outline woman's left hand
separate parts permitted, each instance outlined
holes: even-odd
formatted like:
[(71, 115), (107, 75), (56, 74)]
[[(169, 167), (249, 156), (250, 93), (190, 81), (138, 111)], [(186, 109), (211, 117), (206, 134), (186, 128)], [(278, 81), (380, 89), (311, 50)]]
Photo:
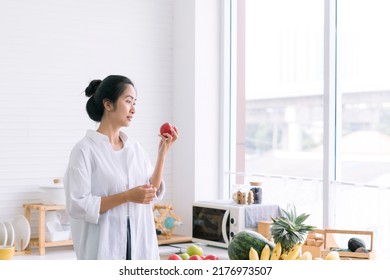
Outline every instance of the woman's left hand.
[(161, 138), (159, 145), (159, 154), (164, 157), (174, 142), (178, 139), (179, 135), (179, 133), (177, 127), (173, 126), (174, 130), (173, 131), (173, 137), (172, 135), (168, 133), (164, 133), (163, 135), (159, 135)]

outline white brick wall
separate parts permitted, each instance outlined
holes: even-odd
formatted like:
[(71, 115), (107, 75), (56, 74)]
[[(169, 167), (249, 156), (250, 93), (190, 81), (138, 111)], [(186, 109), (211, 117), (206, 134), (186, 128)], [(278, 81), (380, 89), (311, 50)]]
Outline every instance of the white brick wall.
[[(172, 119), (172, 63), (173, 41), (173, 0), (133, 0), (79, 1), (75, 0), (57, 1), (46, 0), (32, 1), (25, 0), (9, 1), (0, 0), (0, 220), (9, 219), (23, 212), (22, 204), (28, 202), (39, 202), (38, 185), (51, 183), (52, 178), (62, 177), (65, 171), (70, 150), (78, 139), (84, 136), (86, 130), (97, 126), (89, 119), (85, 111), (86, 98), (83, 91), (91, 79), (102, 78), (110, 74), (122, 74), (132, 79), (138, 91), (138, 101), (136, 117), (130, 127), (124, 130), (131, 136), (142, 143), (153, 163), (156, 157), (158, 141), (158, 130), (161, 123)], [(169, 156), (165, 168), (165, 179), (168, 185), (172, 182), (172, 164)], [(171, 195), (168, 191), (165, 200), (169, 201)]]

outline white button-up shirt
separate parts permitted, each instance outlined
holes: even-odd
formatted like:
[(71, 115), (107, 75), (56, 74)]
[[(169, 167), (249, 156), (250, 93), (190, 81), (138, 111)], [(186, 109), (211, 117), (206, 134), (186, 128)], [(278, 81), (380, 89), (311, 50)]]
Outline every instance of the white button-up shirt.
[[(128, 140), (126, 135), (121, 131), (120, 136), (124, 143), (123, 152), (128, 155), (118, 157), (109, 142), (108, 137), (96, 131), (88, 130), (85, 137), (75, 145), (71, 153), (69, 163), (64, 178), (64, 182), (66, 197), (66, 209), (70, 217), (71, 228), (75, 251), (78, 259), (125, 259), (127, 243), (127, 216), (130, 220), (131, 236), (131, 255), (133, 260), (159, 259), (159, 253), (152, 209), (152, 204), (125, 203), (99, 215), (101, 197), (112, 195), (148, 183), (153, 172), (153, 168), (147, 155), (140, 145), (136, 142)], [(153, 202), (154, 203), (162, 199), (165, 189), (163, 181)], [(123, 170), (123, 166), (127, 166), (127, 175)], [(128, 162), (119, 162), (120, 158)]]

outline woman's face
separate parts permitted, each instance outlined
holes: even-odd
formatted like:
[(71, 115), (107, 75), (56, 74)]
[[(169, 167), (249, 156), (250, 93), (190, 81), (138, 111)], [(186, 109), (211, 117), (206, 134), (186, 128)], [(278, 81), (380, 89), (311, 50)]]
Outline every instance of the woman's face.
[(107, 112), (111, 121), (116, 126), (122, 127), (129, 126), (135, 112), (136, 98), (137, 94), (133, 86), (129, 84), (126, 84), (125, 89), (121, 96), (117, 99), (115, 106), (111, 107), (113, 108)]

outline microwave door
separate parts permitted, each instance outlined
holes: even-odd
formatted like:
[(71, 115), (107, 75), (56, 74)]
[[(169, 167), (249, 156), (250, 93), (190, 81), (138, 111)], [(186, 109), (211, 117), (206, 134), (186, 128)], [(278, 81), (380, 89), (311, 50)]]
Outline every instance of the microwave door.
[(228, 210), (226, 211), (225, 211), (222, 222), (222, 233), (225, 244), (229, 244), (229, 242), (227, 230), (228, 227), (227, 224), (229, 221), (228, 222), (230, 211)]

